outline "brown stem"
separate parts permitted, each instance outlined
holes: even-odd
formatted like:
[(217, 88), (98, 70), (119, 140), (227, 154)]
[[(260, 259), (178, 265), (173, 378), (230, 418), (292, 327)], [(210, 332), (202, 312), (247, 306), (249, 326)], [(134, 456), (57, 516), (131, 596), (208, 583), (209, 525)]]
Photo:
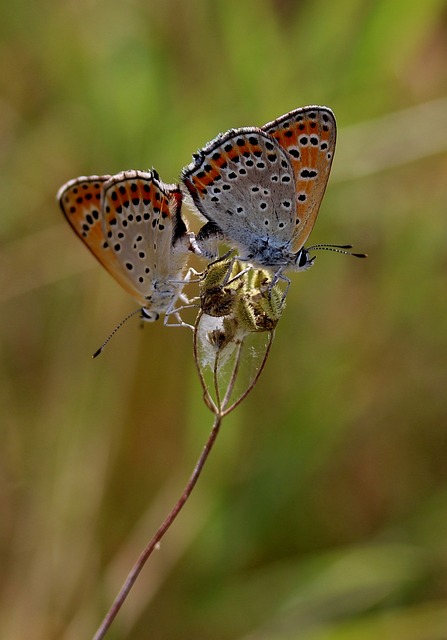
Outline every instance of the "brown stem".
[(181, 496), (139, 557), (129, 574), (121, 589), (112, 605), (95, 634), (92, 640), (102, 640), (106, 634), (133, 586), (138, 576), (157, 545), (171, 526), (188, 499), (201, 474), (205, 463), (210, 453), (218, 434), (220, 428), (222, 417), (219, 415), (215, 415), (214, 422), (206, 443), (187, 484)]

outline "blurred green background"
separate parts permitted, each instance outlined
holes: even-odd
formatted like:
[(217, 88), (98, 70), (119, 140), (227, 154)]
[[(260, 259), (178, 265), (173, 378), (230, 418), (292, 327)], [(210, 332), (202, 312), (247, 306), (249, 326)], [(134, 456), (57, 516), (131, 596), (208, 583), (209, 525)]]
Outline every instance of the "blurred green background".
[(111, 632), (110, 638), (248, 640), (445, 640), (447, 636), (447, 190), (447, 5), (445, 1), (277, 0), (169, 0), (29, 2), (18, 0), (1, 8), (0, 124), (1, 264), (0, 636), (9, 640), (78, 639), (91, 636), (140, 551), (180, 493), (207, 436), (213, 418), (202, 404), (189, 331), (128, 322), (96, 362), (89, 358), (121, 318), (136, 306), (75, 238), (58, 209), (54, 195), (61, 184), (76, 176), (156, 167), (165, 181), (174, 181), (197, 149), (226, 128), (261, 124), (301, 105), (329, 105), (338, 117), (339, 137), (333, 171), (311, 242), (352, 243), (370, 256), (367, 262), (321, 252), (312, 271), (295, 276), (267, 366), (256, 389), (228, 419), (193, 497), (144, 571)]

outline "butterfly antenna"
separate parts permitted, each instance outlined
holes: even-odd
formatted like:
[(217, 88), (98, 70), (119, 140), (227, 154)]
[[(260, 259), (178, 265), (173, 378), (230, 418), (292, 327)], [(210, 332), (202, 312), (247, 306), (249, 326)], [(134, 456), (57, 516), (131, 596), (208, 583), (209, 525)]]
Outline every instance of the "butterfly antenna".
[(92, 358), (96, 358), (102, 351), (107, 344), (116, 333), (124, 324), (128, 320), (136, 314), (141, 312), (141, 309), (137, 309), (126, 316), (114, 329), (101, 346), (92, 356)]
[(347, 255), (350, 255), (359, 258), (366, 258), (368, 254), (364, 253), (358, 253), (348, 250), (353, 246), (349, 244), (345, 245), (325, 244), (317, 244), (311, 246), (307, 248), (308, 251), (317, 250), (326, 250), (336, 252)]

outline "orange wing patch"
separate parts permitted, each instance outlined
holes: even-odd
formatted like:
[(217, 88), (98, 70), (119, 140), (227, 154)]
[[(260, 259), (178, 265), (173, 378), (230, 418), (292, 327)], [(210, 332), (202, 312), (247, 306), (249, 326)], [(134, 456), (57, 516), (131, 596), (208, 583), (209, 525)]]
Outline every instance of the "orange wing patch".
[(130, 283), (106, 236), (104, 226), (104, 218), (102, 208), (103, 185), (112, 177), (110, 175), (100, 176), (81, 177), (70, 181), (59, 190), (57, 197), (65, 217), (76, 233), (95, 257), (127, 292), (144, 305), (145, 301)]
[(59, 191), (57, 197), (65, 217), (75, 232), (99, 261), (108, 268), (106, 263), (114, 256), (109, 257), (110, 251), (103, 231), (101, 209), (101, 195), (103, 185), (111, 176), (100, 176), (81, 177), (67, 182)]
[(324, 107), (306, 107), (291, 112), (272, 122), (265, 125), (262, 129), (274, 138), (281, 147), (287, 152), (294, 171), (296, 190), (296, 230), (293, 237), (292, 248), (294, 252), (299, 251), (307, 240), (315, 223), (328, 180), (335, 150), (336, 136), (336, 125), (335, 118), (331, 110)]

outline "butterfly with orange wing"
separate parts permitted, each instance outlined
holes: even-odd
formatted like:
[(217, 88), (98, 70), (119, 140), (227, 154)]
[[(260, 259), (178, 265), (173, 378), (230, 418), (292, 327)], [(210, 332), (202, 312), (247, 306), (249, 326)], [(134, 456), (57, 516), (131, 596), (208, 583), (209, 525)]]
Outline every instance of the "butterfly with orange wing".
[(61, 187), (57, 195), (62, 211), (75, 232), (98, 260), (124, 289), (141, 305), (141, 317), (147, 321), (155, 321), (164, 313), (166, 325), (170, 315), (174, 314), (178, 325), (185, 325), (175, 310), (177, 301), (188, 302), (182, 292), (183, 285), (187, 279), (185, 275), (187, 257), (191, 247), (191, 236), (181, 215), (182, 195), (178, 185), (168, 185), (163, 183), (155, 171), (145, 172), (131, 170), (114, 175), (82, 177), (70, 181)]
[(343, 252), (351, 245), (316, 245), (308, 249), (304, 247), (314, 225), (328, 181), (336, 144), (336, 121), (333, 113), (328, 107), (311, 106), (297, 109), (259, 128), (249, 127), (234, 129), (219, 135), (193, 156), (193, 162), (182, 170), (182, 179), (187, 202), (208, 221), (195, 238), (204, 255), (214, 256), (210, 245), (220, 239), (238, 247), (241, 259), (275, 272), (276, 277), (290, 282), (281, 272), (285, 270), (302, 270), (311, 267), (314, 259), (309, 256), (309, 249), (329, 248)]

